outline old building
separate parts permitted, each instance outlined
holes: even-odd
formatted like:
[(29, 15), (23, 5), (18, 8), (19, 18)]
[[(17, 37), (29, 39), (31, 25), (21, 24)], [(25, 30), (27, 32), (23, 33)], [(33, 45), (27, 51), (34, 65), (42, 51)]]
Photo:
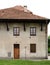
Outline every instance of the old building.
[(39, 58), (47, 58), (48, 56), (48, 47), (47, 32), (47, 26), (49, 22), (49, 19), (39, 16), (34, 14), (28, 10), (27, 11), (27, 6), (21, 7), (23, 6), (16, 6), (14, 7), (0, 10), (0, 58), (9, 58), (20, 59), (18, 58), (24, 59), (22, 58), (26, 59), (24, 58), (28, 59)]

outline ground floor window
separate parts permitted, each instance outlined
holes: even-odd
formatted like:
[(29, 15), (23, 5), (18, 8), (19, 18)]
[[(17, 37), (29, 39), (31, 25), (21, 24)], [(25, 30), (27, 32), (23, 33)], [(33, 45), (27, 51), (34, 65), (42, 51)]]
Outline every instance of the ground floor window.
[(36, 51), (36, 44), (30, 44), (30, 51), (31, 53), (35, 53)]

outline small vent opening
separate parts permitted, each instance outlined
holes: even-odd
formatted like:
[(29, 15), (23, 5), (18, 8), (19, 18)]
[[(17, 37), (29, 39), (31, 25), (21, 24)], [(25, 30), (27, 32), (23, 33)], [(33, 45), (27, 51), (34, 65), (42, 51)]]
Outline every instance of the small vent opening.
[(8, 52), (8, 57), (11, 57), (11, 52)]

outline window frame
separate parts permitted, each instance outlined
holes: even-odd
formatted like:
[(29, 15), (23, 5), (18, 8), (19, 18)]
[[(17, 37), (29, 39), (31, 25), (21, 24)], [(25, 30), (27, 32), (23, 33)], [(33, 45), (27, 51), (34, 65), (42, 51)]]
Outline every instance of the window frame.
[[(30, 53), (36, 53), (36, 45), (37, 44), (30, 44), (30, 49)], [(33, 49), (35, 50), (32, 50), (32, 47), (31, 45), (34, 45), (35, 47)]]
[[(19, 36), (20, 34), (20, 27), (15, 27), (13, 27), (13, 36)], [(16, 28), (16, 34), (14, 34), (14, 28)], [(17, 33), (17, 28), (19, 29), (18, 34)]]
[[(30, 27), (30, 36), (36, 36), (36, 27), (32, 27)], [(32, 28), (32, 29), (35, 28), (35, 33), (31, 34), (31, 29)]]

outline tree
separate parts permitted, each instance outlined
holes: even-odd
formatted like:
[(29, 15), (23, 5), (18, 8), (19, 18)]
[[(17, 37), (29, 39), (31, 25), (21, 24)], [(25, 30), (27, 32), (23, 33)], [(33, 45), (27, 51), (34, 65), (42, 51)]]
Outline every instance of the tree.
[(48, 47), (50, 47), (50, 36), (48, 36)]
[(48, 53), (50, 53), (50, 36), (48, 36)]
[(48, 39), (50, 39), (50, 36), (48, 36)]

